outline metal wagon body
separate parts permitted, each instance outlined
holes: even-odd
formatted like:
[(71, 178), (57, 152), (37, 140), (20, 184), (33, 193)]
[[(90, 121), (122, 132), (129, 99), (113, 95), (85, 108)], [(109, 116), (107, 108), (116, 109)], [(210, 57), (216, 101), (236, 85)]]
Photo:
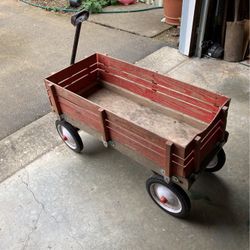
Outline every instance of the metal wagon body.
[(165, 211), (175, 216), (185, 217), (190, 209), (190, 201), (182, 188), (188, 189), (201, 171), (206, 168), (210, 172), (219, 170), (225, 162), (225, 155), (222, 147), (227, 140), (226, 123), (230, 98), (208, 91), (143, 68), (118, 60), (106, 55), (96, 53), (52, 75), (45, 79), (46, 88), (53, 111), (57, 113), (60, 119), (56, 124), (59, 134), (68, 146), (75, 151), (80, 152), (82, 148), (82, 142), (77, 132), (78, 129), (82, 129), (103, 141), (104, 145), (113, 147), (137, 161), (144, 166), (150, 169), (157, 175), (147, 181), (147, 189), (152, 199)]

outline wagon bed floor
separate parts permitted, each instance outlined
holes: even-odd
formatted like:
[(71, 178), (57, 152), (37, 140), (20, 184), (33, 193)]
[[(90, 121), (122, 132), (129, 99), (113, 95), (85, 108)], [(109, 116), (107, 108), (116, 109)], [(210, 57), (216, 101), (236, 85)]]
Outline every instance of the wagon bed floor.
[(186, 145), (201, 131), (181, 121), (179, 121), (161, 112), (146, 106), (138, 103), (122, 95), (107, 88), (101, 88), (89, 96), (88, 97), (89, 100), (110, 111), (121, 117), (130, 121), (162, 137), (170, 140), (182, 146)]

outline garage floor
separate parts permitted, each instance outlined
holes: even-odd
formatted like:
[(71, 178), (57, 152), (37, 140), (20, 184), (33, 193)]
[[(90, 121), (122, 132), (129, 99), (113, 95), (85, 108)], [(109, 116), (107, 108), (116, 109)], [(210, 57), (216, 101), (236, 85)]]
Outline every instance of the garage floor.
[(188, 59), (182, 56), (174, 49), (164, 47), (137, 63), (144, 67), (150, 68), (191, 83), (232, 97), (228, 120), (229, 141), (225, 146), (227, 161), (223, 169), (215, 174), (203, 174), (193, 186), (188, 194), (191, 198), (192, 206), (190, 217), (186, 220), (177, 219), (166, 214), (157, 207), (150, 199), (145, 189), (145, 181), (152, 174), (130, 159), (111, 149), (104, 148), (102, 144), (85, 133), (81, 134), (85, 147), (84, 151), (80, 154), (73, 153), (64, 145), (60, 143), (53, 146), (52, 139), (48, 138), (48, 150), (29, 164), (25, 160), (25, 154), (37, 154), (35, 148), (26, 150), (22, 145), (30, 143), (28, 138), (24, 144), (22, 139), (29, 131), (33, 131), (33, 145), (39, 144), (40, 136), (46, 138), (47, 130), (56, 135), (53, 115), (50, 114), (42, 118), (41, 124), (46, 122), (46, 126), (38, 126), (39, 120), (22, 129), (13, 136), (8, 137), (0, 142), (0, 147), (8, 147), (8, 152), (1, 159), (0, 165), (15, 164), (8, 159), (15, 157), (15, 150), (23, 150), (23, 162), (19, 166), (24, 168), (0, 184), (0, 248), (5, 250), (26, 249), (32, 250), (45, 249), (165, 249), (211, 249), (215, 250), (228, 249), (248, 249), (249, 231), (249, 77), (249, 70), (247, 66), (208, 59)]

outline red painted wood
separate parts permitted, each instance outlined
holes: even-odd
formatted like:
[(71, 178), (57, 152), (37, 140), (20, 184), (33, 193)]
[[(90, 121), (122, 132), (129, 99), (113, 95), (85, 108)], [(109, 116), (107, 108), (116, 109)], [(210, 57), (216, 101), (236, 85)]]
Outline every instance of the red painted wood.
[(99, 54), (97, 56), (99, 63), (106, 65), (110, 67), (116, 68), (121, 71), (124, 71), (150, 81), (154, 81), (164, 86), (169, 87), (174, 90), (178, 91), (202, 100), (209, 103), (214, 103), (218, 105), (223, 105), (228, 98), (209, 91), (201, 88), (196, 87), (191, 85), (174, 79), (164, 75), (164, 76), (156, 72), (151, 71), (116, 59)]
[(100, 132), (102, 131), (102, 128), (99, 119), (95, 119), (94, 116), (90, 116), (89, 113), (87, 114), (84, 109), (82, 109), (77, 106), (70, 103), (65, 100), (64, 101), (60, 100), (60, 105), (62, 112), (68, 116), (69, 117), (73, 119), (83, 123), (96, 130)]
[(105, 72), (100, 72), (99, 75), (101, 79), (110, 83), (118, 86), (140, 95), (153, 101), (157, 103), (159, 103), (167, 107), (191, 116), (205, 122), (211, 122), (211, 121), (214, 117), (212, 113), (189, 104), (185, 102), (180, 101), (173, 98), (167, 97), (161, 94), (145, 88), (141, 86), (133, 84), (133, 83), (127, 80), (110, 74)]
[(95, 64), (91, 66), (83, 69), (77, 73), (57, 83), (59, 85), (62, 87), (68, 86), (69, 85), (83, 78), (87, 75), (96, 71), (98, 72), (97, 64)]
[(187, 164), (194, 156), (193, 157), (194, 152), (193, 151), (185, 158), (180, 157), (180, 156), (173, 153), (172, 156), (172, 160), (181, 166), (183, 166), (187, 165)]
[(220, 134), (224, 133), (223, 132), (221, 128), (219, 127), (217, 127), (213, 132), (202, 145), (201, 148), (201, 150), (207, 147), (208, 144), (211, 144), (211, 140), (212, 142), (215, 136), (217, 138), (217, 142), (219, 142)]
[(213, 134), (215, 130), (217, 130), (219, 128), (221, 129), (223, 125), (221, 120), (220, 120), (215, 124), (214, 125), (207, 133), (202, 139), (201, 144), (202, 142), (202, 146), (203, 145), (208, 141), (211, 136), (211, 134)]
[(124, 71), (142, 78), (143, 79), (151, 79), (154, 73), (154, 72), (144, 69), (135, 65), (130, 64), (117, 59), (115, 59), (109, 56), (109, 57), (99, 54), (97, 55), (98, 61), (98, 63), (100, 63), (108, 66), (109, 67), (117, 68), (119, 70)]
[(201, 164), (200, 149), (201, 151), (201, 140), (202, 140), (200, 136), (196, 136), (195, 140), (194, 138), (195, 143), (194, 158), (194, 172), (198, 172), (199, 170), (199, 168)]
[(141, 144), (158, 154), (160, 155), (164, 155), (165, 151), (165, 149), (160, 147), (157, 145), (151, 142), (151, 140), (147, 140), (143, 137), (142, 137), (137, 133), (133, 133), (128, 127), (128, 129), (120, 127), (117, 123), (113, 123), (107, 120), (107, 127), (121, 134), (123, 134), (128, 137), (131, 138)]
[(112, 75), (118, 76), (126, 79), (136, 84), (141, 85), (144, 87), (151, 89), (152, 85), (152, 82), (146, 79), (141, 78), (136, 75), (134, 75), (129, 72), (123, 71), (117, 68), (110, 67), (106, 65), (102, 64), (98, 64), (98, 68)]
[(110, 134), (109, 131), (106, 120), (106, 111), (102, 108), (101, 108), (97, 111), (99, 111), (99, 117), (102, 129), (102, 137), (105, 143), (106, 142), (107, 142), (111, 140)]
[[(115, 124), (115, 125), (126, 129), (135, 134), (136, 134), (141, 137), (148, 141), (149, 141), (153, 144), (157, 145), (162, 148), (164, 148), (165, 147), (166, 139), (163, 138), (135, 124), (130, 122), (125, 119), (120, 117), (109, 111), (106, 111), (107, 115), (107, 120), (111, 123)], [(185, 158), (185, 149), (181, 146), (175, 143), (173, 147), (173, 153), (183, 158)]]
[(62, 111), (60, 105), (58, 101), (57, 91), (56, 90), (55, 85), (51, 84), (48, 84), (48, 87), (49, 95), (52, 106), (51, 106), (54, 111), (59, 115), (63, 114), (62, 113)]
[(178, 92), (181, 92), (189, 96), (191, 96), (198, 99), (203, 101), (217, 106), (221, 106), (222, 105), (226, 102), (227, 98), (225, 97), (201, 88), (182, 82), (164, 75), (165, 76), (155, 73), (154, 77), (156, 82), (163, 86), (170, 88)]
[(187, 178), (193, 173), (194, 173), (195, 169), (195, 159), (193, 156), (187, 164), (186, 164), (184, 168), (182, 168), (183, 172), (182, 173), (182, 177)]
[(178, 92), (174, 89), (171, 89), (170, 86), (166, 86), (166, 84), (162, 85), (161, 86), (158, 82), (146, 80), (139, 77), (126, 72), (120, 70), (116, 68), (108, 67), (107, 65), (99, 64), (98, 67), (108, 73), (112, 75), (124, 78), (132, 82), (136, 85), (141, 85), (146, 88), (150, 90), (154, 89), (155, 90), (167, 96), (165, 97), (172, 97), (177, 99), (188, 103), (211, 112), (215, 113), (218, 111), (218, 107), (211, 103), (206, 102), (203, 100), (198, 99), (186, 94), (187, 93)]
[(95, 73), (91, 73), (87, 75), (86, 75), (80, 79), (76, 81), (70, 85), (66, 87), (65, 88), (75, 93), (82, 92), (86, 89), (86, 87), (92, 86), (96, 84), (97, 72), (93, 72)]
[(183, 177), (185, 178), (184, 174), (183, 170), (184, 171), (183, 167), (181, 167), (176, 164), (174, 164), (176, 163), (172, 161), (172, 167), (171, 172), (172, 170), (172, 176), (176, 176)]
[(94, 113), (95, 115), (100, 107), (100, 106), (97, 105), (78, 95), (70, 91), (60, 87), (56, 85), (55, 84), (56, 91), (57, 89), (57, 94), (58, 96), (70, 101), (78, 106), (83, 107), (89, 111)]
[(208, 143), (207, 143), (201, 147), (201, 154), (200, 152), (201, 162), (205, 159), (207, 155), (212, 152), (212, 150), (216, 148), (216, 143), (219, 142), (221, 135), (222, 131), (219, 129), (215, 131), (213, 135), (211, 135), (211, 137)]
[(120, 117), (109, 111), (105, 111), (107, 112), (107, 119), (109, 123), (114, 124), (119, 127), (130, 131), (132, 133), (136, 134), (141, 137), (148, 141), (151, 141), (151, 143), (163, 148), (166, 142), (166, 139), (163, 138), (143, 128)]
[(165, 170), (165, 174), (163, 175), (170, 177), (171, 177), (173, 172), (172, 169), (173, 168), (172, 163), (172, 154), (173, 142), (169, 141), (167, 141), (165, 147), (165, 166), (162, 168)]
[(64, 79), (68, 78), (77, 73), (83, 69), (92, 65), (93, 63), (94, 65), (97, 61), (96, 54), (94, 54), (90, 56), (60, 71), (54, 74), (46, 79), (54, 83), (58, 83)]
[(187, 115), (207, 123), (209, 123), (213, 120), (214, 116), (211, 112), (208, 111), (192, 105), (188, 103), (168, 97), (169, 98), (165, 98), (167, 97), (159, 93), (150, 91), (151, 92), (147, 93), (150, 97), (151, 94), (151, 100), (155, 102), (159, 103), (165, 106), (166, 107), (170, 108)]
[[(105, 129), (109, 136), (109, 139), (116, 141), (126, 146), (156, 163), (160, 167), (166, 169), (169, 175), (175, 175), (187, 177), (195, 171), (199, 169), (200, 164), (205, 158), (223, 138), (225, 128), (227, 112), (220, 109), (224, 106), (228, 107), (230, 102), (229, 98), (210, 92), (156, 73), (100, 54), (95, 54), (47, 78), (45, 82), (48, 93), (52, 101), (56, 98), (58, 104), (52, 103), (53, 107), (61, 110), (62, 113), (89, 126), (99, 132), (103, 132), (103, 121), (105, 124)], [(118, 86), (156, 102), (162, 105), (181, 112), (185, 114), (209, 123), (206, 129), (199, 134), (200, 138), (200, 145), (195, 147), (195, 138), (184, 148), (176, 144), (172, 144), (170, 153), (166, 153), (165, 147), (167, 140), (128, 121), (110, 112), (105, 112), (105, 117), (100, 117), (100, 107), (73, 92), (86, 94), (90, 87), (93, 92), (96, 86), (95, 83), (98, 77), (105, 81)], [(92, 69), (98, 67), (98, 71), (93, 73)], [(60, 83), (65, 89), (55, 84)], [(171, 169), (166, 168), (171, 165)], [(103, 70), (107, 70), (106, 74)], [(199, 155), (199, 159), (195, 156)]]
[(142, 144), (139, 143), (131, 138), (130, 138), (123, 134), (118, 133), (118, 132), (111, 129), (110, 130), (110, 135), (112, 139), (112, 141), (116, 142), (116, 141), (121, 144), (126, 146), (131, 149), (135, 150), (135, 151), (156, 163), (158, 166), (162, 167), (164, 166), (164, 162), (163, 157), (159, 157), (159, 155), (147, 148)]

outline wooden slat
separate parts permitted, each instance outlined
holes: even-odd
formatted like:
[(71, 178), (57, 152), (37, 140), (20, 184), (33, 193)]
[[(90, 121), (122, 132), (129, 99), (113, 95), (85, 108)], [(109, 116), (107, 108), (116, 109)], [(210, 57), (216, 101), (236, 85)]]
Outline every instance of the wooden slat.
[(103, 70), (109, 74), (124, 78), (132, 82), (137, 85), (142, 85), (142, 86), (151, 90), (153, 89), (165, 95), (182, 101), (193, 105), (203, 109), (208, 110), (214, 113), (218, 112), (218, 107), (213, 104), (203, 100), (198, 99), (184, 93), (180, 92), (178, 92), (166, 86), (161, 85), (158, 83), (154, 81), (150, 81), (143, 79), (139, 77), (115, 68), (109, 67), (106, 65), (99, 64), (99, 68)]
[[(219, 127), (216, 127), (213, 131), (213, 133), (209, 135), (209, 136), (206, 141), (204, 141), (201, 147), (201, 150), (206, 147), (207, 144), (211, 144), (211, 141), (213, 141), (213, 138), (217, 136), (219, 134), (223, 134), (223, 130)], [(216, 142), (220, 142), (220, 140), (218, 140), (222, 137), (220, 135), (219, 138), (217, 138), (218, 141)]]
[(71, 103), (66, 100), (62, 101), (61, 100), (60, 104), (62, 112), (71, 118), (83, 123), (100, 132), (102, 131), (102, 128), (99, 120), (95, 119), (95, 117), (93, 116), (91, 116), (85, 112), (84, 113), (84, 109), (82, 109), (79, 107)]
[(150, 81), (146, 79), (141, 78), (135, 75), (129, 73), (125, 71), (122, 71), (121, 69), (110, 67), (106, 65), (102, 64), (98, 64), (98, 68), (110, 74), (118, 76), (128, 80), (134, 82), (135, 84), (142, 85), (142, 86), (150, 89), (152, 86), (152, 81)]
[(142, 68), (116, 59), (99, 54), (97, 54), (97, 59), (99, 63), (106, 65), (109, 67), (117, 68), (118, 70), (122, 70), (130, 73), (150, 81), (154, 80), (154, 81), (163, 85), (164, 86), (168, 86), (174, 90), (186, 93), (186, 94), (205, 101), (205, 102), (212, 103), (219, 105), (222, 105), (227, 99), (226, 97), (219, 95), (201, 88), (196, 87), (191, 85), (157, 73)]
[(65, 88), (75, 93), (82, 92), (84, 88), (85, 88), (91, 85), (92, 87), (95, 83), (96, 84), (97, 75), (97, 71), (94, 72), (89, 74), (76, 81), (70, 85), (66, 87)]
[[(175, 99), (171, 97), (166, 98), (166, 96), (165, 96), (160, 93), (149, 91), (151, 92), (146, 92), (148, 93), (144, 95), (148, 95), (151, 100), (182, 113), (183, 113), (192, 117), (200, 120), (207, 123), (212, 122), (210, 121), (214, 118), (214, 114), (210, 112), (200, 108), (198, 106), (194, 106), (188, 103)], [(151, 99), (150, 97), (151, 95)]]
[(221, 129), (222, 123), (222, 121), (220, 120), (213, 126), (215, 127), (212, 127), (204, 137), (203, 137), (201, 142), (203, 146), (208, 140), (209, 142), (209, 139), (214, 132), (214, 131), (218, 129), (218, 128)]
[(81, 80), (85, 76), (93, 72), (98, 71), (97, 66), (97, 64), (95, 64), (87, 68), (85, 68), (77, 73), (57, 83), (59, 85), (62, 87), (64, 87), (76, 82), (76, 81)]
[(108, 66), (109, 67), (117, 68), (117, 69), (125, 71), (138, 76), (144, 79), (152, 79), (154, 72), (144, 69), (135, 65), (130, 64), (117, 59), (115, 59), (109, 56), (108, 57), (104, 55), (98, 53), (97, 56), (97, 62)]
[(117, 142), (126, 146), (131, 149), (135, 150), (136, 151), (147, 158), (151, 160), (161, 167), (165, 166), (164, 165), (164, 162), (163, 157), (159, 157), (159, 155), (147, 148), (143, 145), (132, 139), (111, 129), (110, 130), (110, 135), (112, 139), (112, 141)]
[(132, 133), (136, 134), (141, 137), (148, 141), (150, 141), (154, 144), (158, 145), (163, 148), (165, 145), (166, 141), (167, 140), (163, 138), (143, 128), (120, 117), (109, 111), (107, 111), (107, 118), (108, 122), (115, 125), (130, 131)]
[(214, 132), (214, 133), (211, 137), (208, 144), (207, 142), (201, 149), (200, 156), (201, 154), (200, 158), (201, 156), (201, 161), (205, 159), (207, 155), (209, 155), (212, 151), (213, 150), (216, 148), (216, 145), (219, 141), (222, 131), (219, 129)]
[(97, 113), (100, 106), (97, 105), (80, 96), (61, 87), (55, 85), (56, 91), (57, 91), (57, 95), (77, 105), (78, 106), (83, 107), (88, 110), (94, 113)]
[(110, 135), (109, 130), (106, 123), (106, 116), (107, 118), (105, 110), (102, 108), (101, 108), (97, 111), (99, 111), (99, 115), (102, 131), (103, 136), (103, 140), (104, 142), (108, 142), (110, 139), (111, 141), (111, 139)]
[(138, 94), (151, 100), (157, 103), (159, 103), (167, 107), (191, 116), (202, 121), (206, 122), (210, 122), (213, 118), (213, 114), (197, 107), (195, 107), (187, 103), (177, 100), (173, 98), (167, 98), (161, 94), (145, 88), (141, 86), (133, 84), (133, 83), (125, 79), (123, 79), (113, 75), (111, 75), (105, 72), (100, 72), (99, 75), (102, 80), (115, 84), (132, 92)]
[(165, 176), (166, 176), (170, 177), (172, 174), (172, 154), (173, 142), (169, 141), (166, 142), (165, 160), (165, 165), (164, 169), (165, 171)]
[(184, 177), (183, 172), (184, 171), (183, 167), (181, 167), (174, 162), (172, 160), (171, 166), (172, 164), (172, 170), (171, 168), (172, 173), (171, 176), (173, 176)]
[(56, 86), (52, 84), (48, 84), (48, 88), (50, 99), (52, 105), (52, 109), (59, 115), (63, 114), (62, 113), (62, 111), (59, 102), (58, 104), (58, 99), (57, 92), (55, 87)]
[(193, 151), (185, 158), (183, 158), (173, 153), (172, 156), (172, 160), (176, 162), (181, 166), (185, 166), (190, 160), (192, 157), (193, 159)]
[(159, 85), (155, 85), (155, 90), (160, 92), (165, 95), (176, 98), (177, 99), (181, 100), (187, 103), (192, 104), (197, 107), (204, 109), (213, 113), (217, 113), (219, 108), (209, 103), (203, 102), (205, 101), (200, 101), (200, 100), (187, 95), (181, 94), (183, 93), (173, 91), (167, 88), (163, 87)]
[(194, 159), (194, 172), (198, 172), (200, 167), (201, 161), (200, 155), (201, 145), (201, 137), (197, 136), (194, 140), (195, 140), (195, 144)]
[(119, 77), (115, 76), (111, 74), (109, 74), (103, 71), (99, 71), (99, 76), (101, 80), (105, 81), (123, 88), (128, 90), (132, 92), (133, 93), (140, 94), (138, 95), (144, 96), (144, 94), (147, 89), (147, 88), (144, 87), (139, 85), (134, 85), (133, 82), (131, 82), (125, 79), (123, 79)]
[(207, 103), (210, 103), (214, 105), (219, 106), (223, 105), (227, 99), (226, 97), (217, 94), (201, 88), (182, 82), (164, 75), (165, 76), (155, 73), (154, 78), (157, 83), (161, 85), (172, 89), (176, 91), (181, 92), (189, 96), (191, 96), (200, 100), (202, 100)]
[(99, 120), (99, 118), (98, 113), (95, 113), (87, 109), (83, 106), (79, 106), (73, 103), (66, 99), (59, 96), (58, 97), (58, 102), (61, 103), (65, 104), (73, 108), (74, 108), (80, 112), (84, 112), (84, 116), (85, 115), (93, 119), (98, 120)]
[(92, 65), (93, 64), (97, 63), (96, 54), (94, 54), (90, 56), (60, 71), (54, 74), (46, 79), (54, 83), (57, 83), (77, 73), (83, 69)]
[(128, 137), (129, 137), (148, 148), (160, 155), (164, 155), (165, 152), (165, 148), (160, 147), (160, 146), (153, 143), (152, 142), (151, 140), (148, 140), (143, 137), (141, 137), (138, 133), (134, 133), (129, 129), (120, 127), (117, 123), (113, 123), (108, 120), (107, 119), (107, 124), (108, 128), (109, 128), (113, 130), (118, 132), (119, 133), (126, 135)]
[(183, 169), (182, 177), (188, 178), (193, 172), (194, 174), (195, 168), (195, 159), (193, 156), (188, 163), (187, 163)]

